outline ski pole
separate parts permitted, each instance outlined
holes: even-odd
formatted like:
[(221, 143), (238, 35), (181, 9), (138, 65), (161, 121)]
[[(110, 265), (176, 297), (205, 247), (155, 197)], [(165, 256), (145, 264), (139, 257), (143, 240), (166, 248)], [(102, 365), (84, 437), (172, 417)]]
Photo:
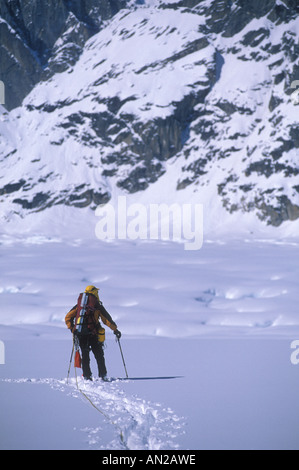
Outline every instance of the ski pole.
[(71, 355), (70, 360), (68, 372), (67, 377), (67, 384), (68, 382), (69, 377), (71, 366), (72, 361), (74, 350), (74, 336), (73, 339), (73, 343)]
[(128, 375), (126, 366), (122, 350), (119, 338), (117, 338), (117, 341), (119, 346), (122, 359), (125, 370), (126, 376), (127, 379), (128, 377)]

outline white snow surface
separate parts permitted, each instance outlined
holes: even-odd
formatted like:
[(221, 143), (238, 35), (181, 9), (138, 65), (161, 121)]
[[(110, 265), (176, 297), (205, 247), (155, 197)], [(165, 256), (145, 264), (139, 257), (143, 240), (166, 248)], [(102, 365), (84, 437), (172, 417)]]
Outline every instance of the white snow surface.
[[(159, 2), (152, 0), (143, 8), (120, 12), (96, 35), (88, 41), (78, 63), (72, 68), (35, 87), (20, 107), (7, 114), (0, 110), (1, 158), (1, 187), (24, 180), (29, 181), (20, 193), (30, 201), (39, 192), (68, 196), (83, 182), (91, 187), (109, 190), (114, 208), (123, 192), (116, 186), (117, 178), (126, 176), (130, 168), (118, 168), (118, 177), (104, 178), (98, 160), (122, 149), (120, 144), (100, 149), (82, 145), (82, 137), (91, 130), (87, 118), (78, 127), (78, 137), (74, 136), (63, 127), (69, 117), (77, 113), (106, 111), (104, 98), (117, 97), (125, 101), (119, 113), (132, 113), (141, 122), (172, 115), (174, 103), (188, 94), (197, 81), (197, 92), (207, 79), (207, 72), (216, 48), (226, 53), (221, 76), (211, 91), (207, 104), (217, 136), (214, 148), (231, 146), (230, 136), (239, 133), (235, 154), (228, 159), (212, 160), (208, 177), (201, 185), (176, 191), (178, 175), (189, 176), (184, 166), (197, 160), (206, 150), (192, 126), (187, 146), (190, 151), (189, 162), (176, 156), (165, 163), (166, 172), (145, 191), (126, 195), (127, 205), (137, 203), (147, 208), (152, 204), (204, 204), (204, 244), (200, 250), (187, 251), (182, 240), (118, 240), (102, 241), (96, 238), (97, 212), (58, 205), (41, 212), (24, 211), (14, 202), (15, 194), (1, 195), (0, 263), (0, 449), (119, 449), (123, 450), (214, 449), (299, 449), (298, 426), (299, 365), (291, 362), (293, 341), (299, 340), (298, 287), (299, 221), (283, 223), (279, 228), (268, 227), (252, 213), (228, 213), (219, 197), (217, 188), (228, 174), (239, 176), (239, 183), (285, 192), (295, 204), (298, 198), (293, 189), (298, 177), (284, 178), (280, 175), (244, 177), (245, 160), (241, 157), (246, 146), (253, 151), (251, 161), (256, 162), (272, 142), (273, 125), (263, 120), (271, 94), (270, 66), (274, 58), (259, 48), (267, 67), (255, 60), (255, 65), (227, 53), (241, 41), (246, 32), (264, 27), (266, 18), (258, 19), (239, 34), (219, 44), (210, 37), (210, 45), (176, 61), (165, 60), (202, 37), (200, 30), (201, 16), (188, 11), (156, 9)], [(73, 340), (64, 323), (65, 314), (75, 305), (78, 295), (89, 283), (99, 287), (100, 298), (122, 332), (121, 342), (129, 375), (133, 377), (180, 376), (176, 379), (82, 383), (81, 371), (77, 369), (79, 386), (101, 412), (97, 411), (77, 389), (73, 366), (68, 384), (67, 376)], [(119, 349), (108, 329), (105, 354), (109, 377), (125, 376)], [(277, 95), (283, 99), (278, 109), (283, 118), (277, 129), (281, 134), (297, 120), (297, 109), (277, 85)], [(220, 97), (232, 97), (237, 106), (249, 108), (253, 114), (236, 114), (223, 126), (222, 111), (214, 111)], [(267, 23), (273, 44), (280, 43), (285, 25), (274, 27)], [(298, 155), (292, 150), (284, 154), (283, 160), (294, 162)], [(298, 33), (298, 20), (288, 23), (290, 33)], [(232, 177), (231, 188), (238, 204), (240, 195)], [(283, 61), (274, 67), (277, 74), (286, 66)], [(250, 50), (244, 47), (241, 54), (249, 57)], [(231, 69), (239, 70), (234, 80), (231, 75)], [(179, 87), (171, 83), (170, 76), (180, 83)], [(92, 370), (96, 378), (96, 365), (92, 359)]]
[[(205, 239), (203, 249), (196, 251), (186, 251), (183, 244), (163, 241), (123, 241), (105, 242), (95, 239), (71, 239), (33, 235), (14, 237), (2, 233), (0, 249), (1, 266), (0, 283), (0, 338), (5, 347), (5, 364), (0, 365), (0, 412), (1, 420), (0, 449), (98, 449), (102, 450), (251, 449), (298, 449), (298, 406), (299, 368), (291, 362), (291, 343), (299, 338), (298, 293), (298, 257), (299, 243), (295, 240), (222, 238)], [(100, 381), (84, 384), (77, 368), (79, 386), (101, 412), (97, 411), (77, 389), (74, 369), (72, 365), (69, 384), (66, 380), (73, 338), (64, 325), (64, 316), (76, 302), (78, 295), (89, 283), (100, 287), (100, 297), (122, 332), (121, 344), (130, 377), (180, 376), (175, 379), (104, 383)], [(109, 377), (125, 377), (119, 349), (112, 333), (107, 330), (105, 354)], [(92, 370), (96, 378), (96, 365), (92, 358)]]

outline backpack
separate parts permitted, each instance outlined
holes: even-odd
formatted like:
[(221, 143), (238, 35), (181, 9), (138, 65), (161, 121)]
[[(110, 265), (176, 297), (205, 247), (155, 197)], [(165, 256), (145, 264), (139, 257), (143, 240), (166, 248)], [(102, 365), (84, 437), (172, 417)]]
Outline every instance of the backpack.
[(96, 309), (96, 305), (97, 301), (94, 296), (86, 293), (81, 293), (78, 298), (77, 307), (77, 312), (75, 320), (75, 330), (78, 335), (82, 335), (97, 334), (98, 328), (97, 322), (94, 317), (94, 313)]

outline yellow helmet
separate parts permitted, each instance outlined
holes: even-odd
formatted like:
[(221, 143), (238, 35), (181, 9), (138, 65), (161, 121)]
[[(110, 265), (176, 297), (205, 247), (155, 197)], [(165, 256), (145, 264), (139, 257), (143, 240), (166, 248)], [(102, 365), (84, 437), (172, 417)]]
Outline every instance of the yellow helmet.
[(98, 295), (98, 291), (99, 289), (92, 285), (90, 285), (86, 287), (85, 292), (86, 293), (95, 295), (98, 299), (99, 298)]

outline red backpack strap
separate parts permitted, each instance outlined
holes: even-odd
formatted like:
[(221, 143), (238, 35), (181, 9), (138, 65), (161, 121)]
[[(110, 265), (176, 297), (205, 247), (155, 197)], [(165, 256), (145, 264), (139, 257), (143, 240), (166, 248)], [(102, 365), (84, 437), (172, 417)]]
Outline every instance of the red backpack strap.
[(88, 310), (89, 310), (93, 312), (96, 310), (97, 299), (91, 294), (89, 294), (88, 297), (88, 308), (87, 306)]
[(94, 313), (96, 309), (97, 300), (92, 294), (88, 295), (87, 314), (87, 322), (88, 328), (92, 334), (97, 334), (98, 326), (97, 328), (97, 323), (94, 316)]

